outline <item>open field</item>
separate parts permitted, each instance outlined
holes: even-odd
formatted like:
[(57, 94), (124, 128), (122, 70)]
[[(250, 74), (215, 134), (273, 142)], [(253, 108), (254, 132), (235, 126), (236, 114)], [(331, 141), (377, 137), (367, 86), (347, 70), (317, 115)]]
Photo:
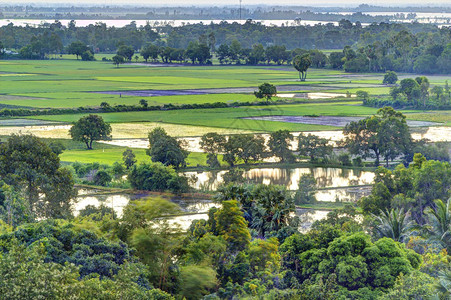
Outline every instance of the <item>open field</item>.
[[(137, 105), (142, 98), (150, 105), (248, 102), (257, 101), (252, 92), (260, 84), (267, 82), (277, 85), (280, 94), (291, 94), (295, 97), (305, 97), (305, 93), (354, 93), (358, 90), (364, 90), (373, 95), (386, 95), (390, 88), (381, 84), (383, 74), (352, 74), (341, 71), (310, 68), (306, 82), (299, 82), (297, 72), (290, 66), (187, 66), (168, 67), (139, 64), (127, 64), (116, 68), (109, 62), (85, 62), (66, 58), (59, 60), (35, 61), (0, 61), (1, 77), (0, 106), (9, 107), (52, 108), (71, 108), (83, 106), (99, 106), (103, 101), (113, 105)], [(146, 138), (149, 131), (158, 126), (163, 127), (170, 135), (179, 137), (200, 136), (208, 132), (227, 134), (254, 132), (270, 132), (282, 129), (296, 131), (340, 130), (344, 124), (332, 126), (328, 123), (314, 122), (310, 124), (285, 122), (286, 117), (320, 116), (362, 117), (374, 114), (378, 109), (362, 106), (358, 99), (334, 98), (321, 100), (296, 98), (297, 104), (277, 104), (277, 97), (269, 105), (262, 105), (206, 109), (143, 111), (99, 114), (113, 126), (113, 139), (131, 139)], [(70, 144), (61, 156), (62, 161), (100, 162), (110, 164), (121, 159), (125, 147), (99, 144), (91, 151), (85, 151), (82, 143), (70, 143), (68, 131), (71, 123), (76, 121), (84, 114), (66, 114), (0, 120), (0, 135), (4, 136), (14, 133), (30, 133), (44, 138), (61, 139)], [(403, 111), (409, 120), (438, 122), (446, 126), (451, 126), (451, 111), (429, 112)], [(205, 154), (192, 153), (188, 159), (188, 165), (205, 164)], [(442, 84), (451, 78), (446, 76), (428, 76), (432, 84)], [(135, 149), (139, 161), (150, 160), (143, 149)], [(402, 74), (401, 78), (416, 76)]]
[[(216, 132), (220, 134), (230, 134), (247, 133), (251, 131), (233, 129), (198, 126), (182, 125), (153, 122), (146, 122), (144, 123), (135, 122), (131, 123), (115, 123), (111, 124), (112, 130), (112, 135), (113, 139), (122, 139), (147, 138), (149, 132), (156, 127), (163, 127), (169, 135), (178, 137), (195, 136), (199, 136), (209, 132)], [(52, 125), (53, 121), (50, 125), (40, 126), (0, 126), (0, 135), (5, 136), (12, 134), (32, 134), (42, 138), (70, 139), (69, 130), (71, 125), (67, 124), (63, 125)], [(2, 121), (14, 121), (15, 119), (0, 120), (0, 125)], [(38, 120), (24, 119), (28, 121), (40, 121)]]
[[(312, 103), (292, 105), (256, 106), (247, 107), (227, 108), (183, 110), (134, 112), (114, 113), (108, 113), (100, 114), (107, 122), (116, 123), (143, 122), (158, 122), (187, 125), (239, 129), (255, 131), (275, 131), (281, 129), (286, 129), (292, 131), (333, 130), (339, 128), (331, 126), (303, 124), (295, 124), (291, 123), (243, 119), (241, 118), (268, 116), (283, 115), (289, 116), (294, 115), (325, 115), (348, 116), (360, 116), (371, 115), (378, 110), (374, 108), (364, 107), (353, 102), (340, 102), (331, 104), (327, 103)], [(60, 121), (73, 122), (79, 119), (84, 114), (73, 114), (71, 115), (61, 115), (30, 117), (29, 118), (52, 121)]]
[[(255, 101), (252, 91), (260, 84), (267, 82), (280, 86), (290, 86), (289, 90), (294, 90), (302, 92), (324, 90), (343, 90), (361, 88), (375, 89), (379, 94), (387, 89), (381, 84), (382, 74), (346, 74), (342, 71), (319, 69), (310, 69), (307, 82), (299, 82), (297, 72), (289, 66), (195, 66), (173, 67), (153, 67), (141, 64), (129, 64), (116, 68), (109, 62), (96, 61), (91, 62), (64, 59), (60, 60), (26, 60), (0, 61), (1, 79), (0, 104), (17, 106), (47, 108), (57, 108), (87, 106), (98, 106), (103, 102), (107, 102), (111, 105), (126, 104), (138, 104), (139, 100), (146, 99), (150, 105), (219, 102)], [(246, 88), (246, 93), (229, 91), (223, 94), (216, 94), (148, 97), (104, 94), (94, 92), (148, 90), (215, 89)]]
[[(122, 162), (122, 154), (126, 148), (124, 147), (102, 148), (99, 144), (96, 149), (92, 150), (78, 149), (69, 149), (63, 152), (60, 156), (61, 162), (75, 162), (92, 163), (96, 162), (103, 164), (111, 165), (115, 162)], [(188, 166), (206, 165), (206, 161), (207, 159), (206, 154), (203, 153), (191, 152), (188, 157), (186, 161)], [(150, 156), (146, 154), (145, 149), (132, 149), (136, 157), (138, 163), (145, 162), (151, 162)]]

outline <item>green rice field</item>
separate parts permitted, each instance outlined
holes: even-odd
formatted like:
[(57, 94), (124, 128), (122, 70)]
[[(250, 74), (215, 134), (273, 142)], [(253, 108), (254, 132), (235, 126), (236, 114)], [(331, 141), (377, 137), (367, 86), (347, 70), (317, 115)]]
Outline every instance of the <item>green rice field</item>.
[[(340, 130), (335, 126), (293, 123), (274, 121), (248, 119), (253, 117), (284, 116), (366, 116), (374, 114), (378, 109), (363, 106), (359, 99), (345, 98), (344, 94), (364, 90), (374, 96), (388, 95), (389, 87), (381, 84), (384, 74), (352, 74), (341, 71), (322, 69), (309, 69), (306, 82), (300, 82), (296, 71), (290, 66), (180, 66), (169, 67), (146, 65), (142, 63), (125, 64), (117, 68), (110, 62), (86, 62), (64, 57), (58, 60), (22, 60), (0, 61), (0, 107), (25, 108), (57, 108), (98, 107), (103, 102), (113, 105), (138, 105), (140, 100), (145, 99), (149, 105), (186, 104), (249, 102), (258, 101), (252, 93), (261, 83), (268, 82), (279, 87), (279, 94), (285, 94), (284, 100), (297, 100), (291, 104), (277, 104), (278, 97), (273, 98), (271, 104), (222, 108), (155, 111), (142, 111), (99, 114), (108, 122), (112, 123), (115, 138), (145, 138), (149, 129), (161, 124), (173, 136), (198, 136), (211, 131), (222, 133), (255, 132), (270, 132), (282, 129), (297, 131)], [(45, 138), (62, 138), (68, 140), (67, 127), (49, 130), (47, 124), (69, 124), (78, 120), (83, 114), (56, 115), (23, 117), (15, 119), (5, 119), (0, 122), (0, 134), (23, 133), (29, 132)], [(86, 151), (82, 144), (73, 143), (61, 156), (61, 160), (67, 162), (99, 162), (111, 164), (120, 159), (125, 147), (98, 144), (93, 151)], [(451, 127), (451, 111), (429, 112), (403, 111), (409, 120), (432, 121)], [(305, 93), (316, 93), (342, 94), (343, 98), (314, 99), (301, 98)], [(193, 152), (188, 159), (188, 165), (205, 164), (205, 155)], [(451, 76), (428, 76), (432, 85), (445, 83)], [(139, 161), (149, 161), (143, 149), (134, 149)], [(139, 91), (155, 92), (156, 96), (150, 96)], [(416, 75), (400, 74), (400, 78), (411, 77)]]

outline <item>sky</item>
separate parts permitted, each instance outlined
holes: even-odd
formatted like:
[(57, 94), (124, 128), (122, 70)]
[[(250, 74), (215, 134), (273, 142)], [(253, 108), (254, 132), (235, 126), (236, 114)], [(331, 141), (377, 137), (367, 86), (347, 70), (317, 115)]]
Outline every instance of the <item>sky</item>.
[[(370, 0), (372, 1), (352, 0), (337, 1), (331, 0), (299, 1), (289, 0), (243, 0), (243, 5), (256, 5), (260, 4), (271, 5), (285, 5), (308, 6), (334, 6), (338, 7), (351, 6), (356, 6), (362, 3), (383, 6), (404, 6), (408, 5), (421, 6), (444, 6), (451, 7), (451, 0), (427, 0), (423, 1), (413, 0)], [(6, 4), (29, 3), (35, 4), (54, 3), (61, 3), (77, 5), (78, 4), (94, 4), (94, 3), (110, 5), (130, 5), (137, 4), (153, 6), (180, 6), (178, 5), (189, 6), (198, 5), (209, 6), (216, 5), (221, 6), (238, 4), (239, 0), (226, 1), (216, 0), (131, 0), (127, 1), (119, 0), (79, 0), (75, 1), (53, 0), (17, 0), (13, 1), (9, 0), (0, 0), (0, 4)]]

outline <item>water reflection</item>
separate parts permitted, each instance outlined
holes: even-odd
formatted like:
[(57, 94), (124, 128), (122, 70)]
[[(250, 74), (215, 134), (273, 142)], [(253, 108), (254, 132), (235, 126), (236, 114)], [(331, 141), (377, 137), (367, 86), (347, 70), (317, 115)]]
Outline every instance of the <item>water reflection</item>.
[(431, 142), (450, 142), (451, 140), (451, 127), (439, 126), (435, 127), (417, 128), (412, 133), (412, 138), (416, 140), (424, 139), (428, 139)]
[[(412, 138), (416, 140), (425, 138), (432, 142), (448, 141), (451, 142), (451, 127), (441, 126), (436, 126), (434, 127), (415, 127), (412, 131)], [(149, 147), (148, 139), (114, 139), (110, 141), (101, 141), (104, 143), (120, 146), (134, 148), (143, 148), (145, 149)], [(304, 135), (311, 134), (316, 135), (322, 138), (330, 139), (333, 145), (345, 138), (342, 131), (325, 130), (325, 131), (302, 132)], [(204, 152), (200, 147), (200, 137), (182, 137), (184, 138), (177, 138), (185, 143), (185, 149), (191, 152)], [(293, 150), (297, 149), (297, 138), (296, 138), (291, 143), (291, 149)], [(269, 139), (270, 134), (260, 134), (266, 141)], [(298, 137), (301, 132), (297, 132), (292, 132), (293, 136)], [(411, 124), (417, 124), (416, 122)]]
[(327, 214), (331, 211), (323, 210), (302, 209), (297, 209), (296, 213), (299, 217), (301, 221), (299, 229), (302, 233), (308, 230), (315, 221), (320, 220), (326, 218)]
[[(149, 195), (143, 194), (138, 195), (134, 194), (113, 194), (109, 195), (92, 193), (97, 190), (82, 189), (77, 199), (77, 203), (74, 204), (74, 211), (75, 215), (78, 215), (79, 211), (89, 205), (93, 205), (97, 207), (103, 204), (104, 205), (113, 208), (117, 216), (121, 217), (125, 206), (132, 200), (142, 199)], [(173, 224), (177, 223), (183, 231), (188, 229), (193, 220), (204, 219), (208, 219), (208, 210), (213, 207), (221, 208), (221, 204), (215, 203), (209, 200), (203, 199), (172, 199), (171, 201), (177, 204), (182, 208), (184, 215), (169, 218), (169, 223)], [(328, 211), (305, 209), (297, 209), (296, 213), (301, 219), (300, 231), (304, 231), (308, 230), (313, 222), (321, 219), (327, 216)], [(337, 189), (333, 190), (319, 191), (318, 193), (326, 195), (330, 195), (337, 191), (343, 195), (347, 194), (349, 189)], [(331, 196), (327, 199), (334, 199)], [(330, 201), (328, 200), (320, 200), (323, 201)]]
[(352, 187), (332, 189), (320, 190), (316, 192), (315, 196), (317, 201), (326, 202), (357, 202), (361, 197), (368, 196), (371, 192), (371, 186), (363, 186), (361, 187)]
[[(260, 184), (272, 184), (285, 186), (290, 190), (297, 190), (300, 177), (304, 174), (313, 174), (317, 182), (317, 188), (336, 187), (342, 187), (360, 185), (367, 185), (372, 183), (374, 179), (374, 172), (349, 169), (333, 168), (318, 168), (295, 168), (291, 169), (281, 168), (263, 168), (246, 170), (243, 175), (247, 183)], [(194, 188), (204, 190), (216, 190), (223, 181), (223, 176), (227, 171), (224, 170), (220, 171), (190, 172), (183, 172), (184, 176), (192, 177), (197, 177), (197, 179), (192, 185)]]
[(111, 207), (115, 212), (118, 217), (122, 217), (123, 208), (130, 202), (128, 201), (139, 199), (145, 197), (145, 195), (127, 194), (96, 194), (92, 193), (89, 189), (84, 189), (79, 192), (78, 197), (73, 205), (74, 215), (78, 215), (80, 210), (84, 209), (86, 206), (91, 205), (98, 207), (103, 204), (104, 206)]

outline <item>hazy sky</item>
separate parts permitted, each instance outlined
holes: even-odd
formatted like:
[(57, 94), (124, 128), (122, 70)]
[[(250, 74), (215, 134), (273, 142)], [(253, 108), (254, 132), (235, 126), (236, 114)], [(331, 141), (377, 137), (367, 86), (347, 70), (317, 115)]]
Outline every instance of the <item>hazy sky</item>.
[[(275, 5), (288, 5), (311, 6), (335, 6), (339, 7), (348, 6), (355, 6), (363, 3), (367, 3), (372, 5), (389, 6), (401, 6), (405, 5), (426, 6), (430, 5), (445, 6), (451, 6), (451, 0), (428, 0), (424, 1), (404, 0), (373, 0), (369, 1), (359, 0), (348, 0), (342, 1), (326, 0), (304, 1), (282, 0), (243, 0), (243, 5), (250, 4), (254, 5), (258, 4)], [(165, 6), (182, 5), (186, 6), (199, 5), (208, 5), (206, 6), (216, 5), (221, 6), (238, 4), (239, 0), (226, 1), (222, 0), (168, 0), (131, 0), (127, 1), (119, 0), (81, 0), (73, 1), (51, 0), (17, 0), (13, 1), (9, 0), (0, 0), (0, 4), (29, 3), (33, 4), (54, 3), (61, 3), (77, 5), (78, 4), (92, 4), (96, 3), (103, 4), (125, 5), (142, 4), (156, 6)]]

